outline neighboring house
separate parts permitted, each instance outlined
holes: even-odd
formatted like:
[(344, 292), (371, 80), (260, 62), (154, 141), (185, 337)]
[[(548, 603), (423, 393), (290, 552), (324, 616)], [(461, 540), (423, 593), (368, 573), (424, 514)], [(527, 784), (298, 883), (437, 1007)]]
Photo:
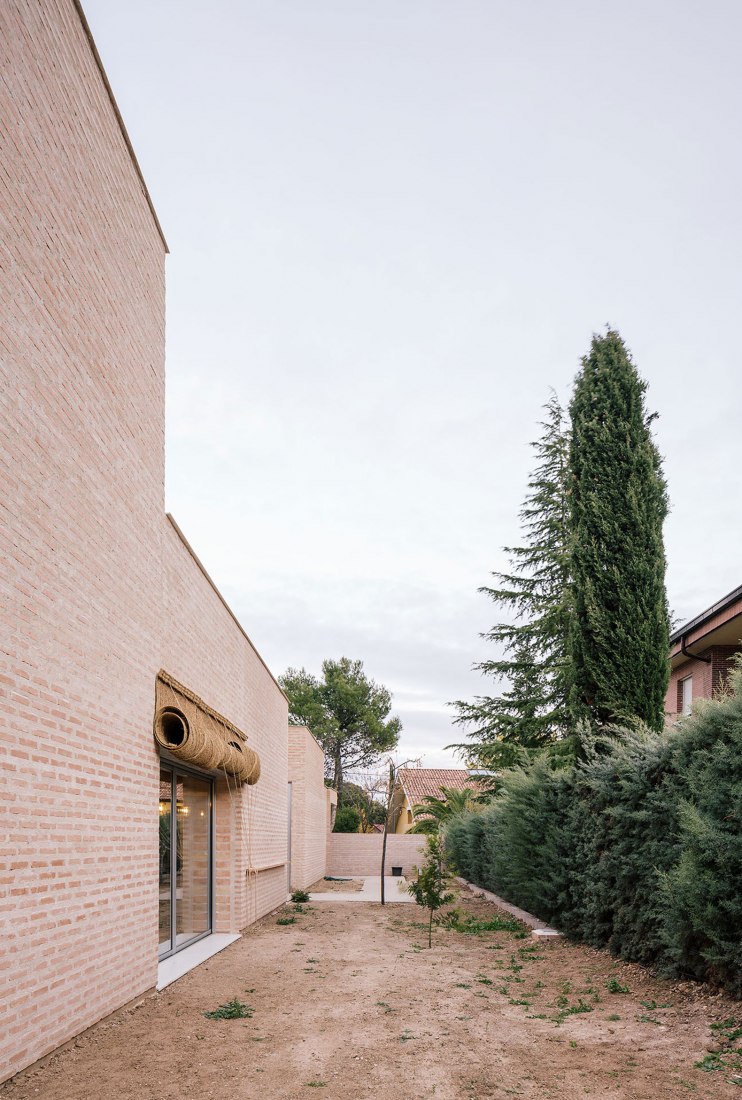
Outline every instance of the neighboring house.
[(479, 793), (481, 788), (472, 773), (466, 769), (445, 769), (401, 768), (397, 774), (397, 778), (391, 801), (391, 826), (394, 832), (402, 834), (409, 831), (416, 822), (414, 807), (421, 803), (426, 796), (441, 798), (443, 788), (457, 790), (471, 789), (475, 793)]
[(666, 715), (671, 719), (690, 712), (693, 701), (700, 698), (710, 698), (723, 687), (735, 654), (742, 652), (742, 587), (739, 587), (672, 633), (670, 639), (670, 677), (665, 706)]
[[(286, 901), (288, 885), (288, 701), (165, 508), (165, 240), (78, 0), (5, 0), (0, 6), (0, 398), (0, 933), (0, 1081), (53, 1050), (104, 1016), (186, 970), (238, 935), (241, 928)], [(327, 805), (321, 753), (305, 733), (294, 746), (297, 815), (306, 837), (294, 850), (297, 875), (320, 875), (325, 854)]]

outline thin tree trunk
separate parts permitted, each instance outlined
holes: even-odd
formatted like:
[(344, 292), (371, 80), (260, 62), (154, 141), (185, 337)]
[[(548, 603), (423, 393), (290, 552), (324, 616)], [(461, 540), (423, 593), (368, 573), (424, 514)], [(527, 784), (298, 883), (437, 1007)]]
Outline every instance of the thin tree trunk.
[(432, 907), (430, 911), (429, 930), (429, 948), (433, 947), (432, 946), (432, 929), (433, 911)]
[(381, 876), (381, 902), (382, 906), (385, 905), (385, 863), (387, 840), (387, 836), (389, 817), (389, 811), (387, 808), (387, 814), (385, 821), (382, 845)]
[(341, 756), (339, 751), (335, 754), (334, 761), (334, 787), (338, 795), (338, 804), (340, 803), (343, 781), (343, 769)]

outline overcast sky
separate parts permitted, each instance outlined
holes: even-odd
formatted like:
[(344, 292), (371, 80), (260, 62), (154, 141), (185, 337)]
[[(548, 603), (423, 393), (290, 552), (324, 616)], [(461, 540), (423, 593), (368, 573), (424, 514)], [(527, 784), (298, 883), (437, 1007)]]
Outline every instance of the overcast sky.
[(669, 602), (677, 620), (687, 619), (742, 582), (739, 312), (742, 288), (740, 141), (742, 4), (717, 0), (522, 0), (260, 0), (84, 0), (89, 21), (168, 240), (168, 344), (167, 505), (274, 672), (301, 665), (317, 673), (323, 657), (361, 657), (369, 674), (390, 689), (405, 727), (399, 751), (430, 767), (460, 765), (442, 746), (459, 738), (446, 702), (491, 690), (470, 665), (491, 654), (477, 635), (496, 619), (495, 608), (475, 590), (507, 563), (501, 547), (519, 541), (518, 519), (542, 407), (552, 386), (565, 402), (593, 331), (617, 326), (647, 382), (673, 508), (666, 528)]

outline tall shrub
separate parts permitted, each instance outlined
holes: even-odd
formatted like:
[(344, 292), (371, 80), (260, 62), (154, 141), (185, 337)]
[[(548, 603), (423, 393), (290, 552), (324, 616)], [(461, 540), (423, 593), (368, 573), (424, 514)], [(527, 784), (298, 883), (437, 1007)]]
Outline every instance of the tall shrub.
[(619, 333), (610, 330), (603, 336), (596, 336), (578, 374), (570, 407), (571, 429), (568, 472), (572, 602), (574, 610), (567, 639), (571, 710), (575, 717), (587, 716), (603, 724), (638, 718), (657, 731), (662, 730), (668, 673), (667, 661), (669, 624), (665, 588), (665, 561), (662, 530), (667, 511), (667, 497), (660, 457), (651, 434), (652, 416), (646, 413), (644, 402), (646, 383), (640, 378)]

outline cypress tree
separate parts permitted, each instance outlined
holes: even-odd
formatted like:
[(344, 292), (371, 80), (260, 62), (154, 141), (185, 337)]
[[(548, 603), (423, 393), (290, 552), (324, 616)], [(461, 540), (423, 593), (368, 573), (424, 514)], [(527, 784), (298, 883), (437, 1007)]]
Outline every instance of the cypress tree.
[(473, 703), (458, 701), (456, 723), (472, 727), (468, 735), (475, 744), (456, 746), (485, 766), (496, 766), (518, 757), (507, 749), (511, 746), (540, 748), (556, 739), (566, 727), (568, 716), (567, 700), (568, 682), (565, 671), (565, 642), (568, 621), (569, 573), (567, 546), (569, 535), (566, 510), (565, 477), (567, 468), (568, 438), (564, 423), (564, 412), (554, 394), (546, 405), (541, 438), (532, 444), (537, 457), (520, 517), (525, 542), (521, 547), (505, 547), (511, 563), (510, 573), (494, 573), (496, 586), (479, 588), (505, 612), (512, 612), (516, 622), (500, 622), (482, 637), (502, 647), (501, 657), (475, 665), (483, 674), (508, 681), (507, 690), (495, 697), (477, 697)]
[(652, 419), (645, 411), (645, 387), (618, 332), (609, 329), (604, 336), (596, 336), (578, 374), (570, 407), (571, 426), (568, 481), (571, 546), (571, 582), (573, 613), (567, 639), (567, 662), (572, 680), (569, 693), (571, 714), (607, 724), (637, 718), (656, 730), (662, 729), (668, 673), (669, 626), (665, 587), (665, 560), (662, 529), (668, 506), (661, 460), (651, 434)]

